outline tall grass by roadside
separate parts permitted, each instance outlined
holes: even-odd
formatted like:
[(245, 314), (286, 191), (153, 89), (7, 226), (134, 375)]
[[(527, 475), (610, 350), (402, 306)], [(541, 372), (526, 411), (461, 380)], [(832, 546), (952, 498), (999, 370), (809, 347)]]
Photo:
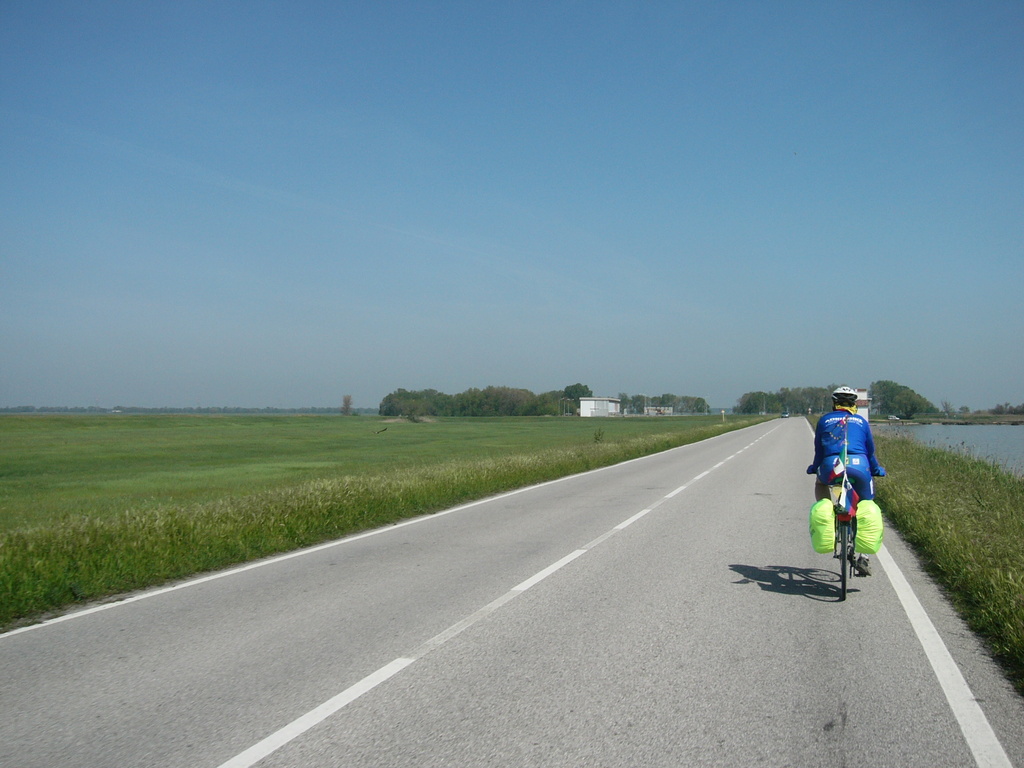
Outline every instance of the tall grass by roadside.
[(918, 550), (926, 567), (946, 589), (953, 602), (970, 627), (988, 642), (996, 658), (1005, 668), (1012, 683), (1024, 695), (1024, 499), (1024, 479), (989, 462), (942, 449), (925, 446), (908, 437), (875, 434), (877, 451), (889, 475), (875, 487), (880, 505), (904, 538)]
[(761, 421), (755, 418), (610, 442), (597, 440), (574, 447), (434, 464), (387, 473), (375, 472), (310, 479), (245, 495), (233, 495), (202, 503), (130, 509), (118, 515), (69, 517), (51, 525), (0, 532), (0, 627), (8, 628), (79, 601), (94, 600), (333, 539), (492, 494), (615, 463), (697, 441)]

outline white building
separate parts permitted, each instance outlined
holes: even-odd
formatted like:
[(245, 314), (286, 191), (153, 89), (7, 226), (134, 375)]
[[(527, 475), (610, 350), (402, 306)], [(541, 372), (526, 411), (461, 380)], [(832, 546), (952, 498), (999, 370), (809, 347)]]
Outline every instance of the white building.
[(620, 400), (617, 398), (603, 397), (580, 397), (580, 417), (591, 417), (614, 416), (620, 415)]
[(867, 389), (860, 388), (856, 388), (858, 397), (857, 402), (857, 413), (867, 419), (869, 418), (870, 400)]

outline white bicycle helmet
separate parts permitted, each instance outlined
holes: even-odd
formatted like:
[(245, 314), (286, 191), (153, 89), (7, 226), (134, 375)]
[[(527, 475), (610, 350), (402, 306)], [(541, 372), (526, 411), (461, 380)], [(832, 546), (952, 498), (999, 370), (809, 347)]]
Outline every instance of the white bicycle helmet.
[(833, 391), (832, 396), (833, 405), (838, 406), (851, 407), (856, 406), (858, 398), (857, 391), (847, 386), (842, 386)]

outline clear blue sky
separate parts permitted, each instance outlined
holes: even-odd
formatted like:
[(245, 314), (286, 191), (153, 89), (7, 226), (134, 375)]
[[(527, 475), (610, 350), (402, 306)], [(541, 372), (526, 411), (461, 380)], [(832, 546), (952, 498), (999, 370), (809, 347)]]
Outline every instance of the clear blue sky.
[(1024, 401), (1024, 5), (1020, 2), (478, 2), (61, 2), (4, 0), (0, 5), (0, 405), (335, 406), (349, 393), (357, 407), (373, 407), (397, 387), (455, 392), (494, 384), (547, 392), (580, 381), (600, 395), (674, 392), (728, 408), (747, 391), (892, 379), (935, 401), (981, 408)]

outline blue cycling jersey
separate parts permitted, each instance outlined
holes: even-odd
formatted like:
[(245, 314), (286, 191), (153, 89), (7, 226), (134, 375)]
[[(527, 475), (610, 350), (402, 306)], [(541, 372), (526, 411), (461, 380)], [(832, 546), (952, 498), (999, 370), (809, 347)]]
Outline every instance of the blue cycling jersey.
[(825, 460), (831, 457), (840, 455), (845, 440), (848, 456), (863, 457), (867, 460), (871, 475), (877, 474), (880, 468), (876, 458), (872, 434), (868, 421), (862, 416), (843, 410), (835, 410), (822, 416), (819, 420), (815, 431), (814, 446), (815, 450), (814, 459), (809, 472), (817, 473)]

